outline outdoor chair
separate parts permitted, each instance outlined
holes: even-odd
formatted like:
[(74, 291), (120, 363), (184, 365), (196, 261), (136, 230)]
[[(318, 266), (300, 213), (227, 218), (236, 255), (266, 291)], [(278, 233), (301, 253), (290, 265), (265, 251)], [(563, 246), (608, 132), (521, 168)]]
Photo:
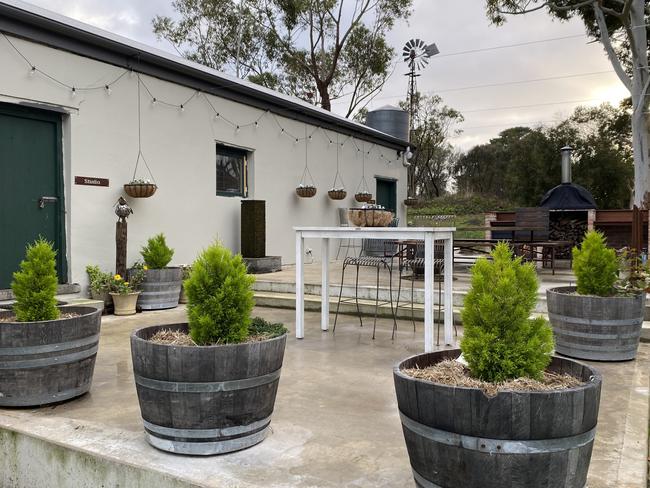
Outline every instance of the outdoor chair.
[[(349, 250), (352, 249), (353, 250), (353, 254), (357, 255), (357, 249), (359, 249), (359, 245), (355, 239), (347, 238), (349, 239), (339, 239), (339, 246), (337, 251), (336, 260), (338, 260), (342, 249), (345, 249), (345, 253), (344, 258), (348, 257)], [(339, 225), (341, 227), (349, 227), (348, 210), (347, 208), (338, 208), (337, 210)]]
[[(356, 304), (357, 312), (361, 327), (363, 327), (363, 322), (360, 310), (358, 294), (359, 273), (360, 267), (372, 267), (376, 269), (376, 288), (375, 311), (373, 326), (373, 333), (372, 338), (375, 339), (376, 324), (379, 304), (384, 305), (390, 303), (392, 317), (394, 321), (392, 335), (393, 340), (397, 325), (395, 311), (393, 305), (392, 284), (392, 280), (394, 260), (398, 255), (398, 243), (394, 240), (370, 239), (363, 239), (361, 250), (359, 256), (353, 257), (346, 257), (343, 263), (341, 283), (333, 328), (333, 332), (335, 332), (341, 302), (350, 302), (354, 300)], [(355, 294), (354, 298), (342, 298), (342, 292), (344, 284), (345, 272), (348, 266), (354, 266), (356, 269), (355, 286)], [(387, 269), (389, 276), (389, 300), (380, 302), (379, 299), (379, 284), (380, 270)], [(397, 226), (399, 219), (395, 218), (390, 226)]]

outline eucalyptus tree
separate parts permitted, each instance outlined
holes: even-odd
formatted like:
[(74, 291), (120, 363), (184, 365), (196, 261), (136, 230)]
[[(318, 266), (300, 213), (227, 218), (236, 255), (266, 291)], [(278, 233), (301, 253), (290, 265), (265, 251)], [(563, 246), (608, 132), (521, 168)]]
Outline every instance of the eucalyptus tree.
[(233, 72), (252, 81), (320, 105), (324, 109), (331, 110), (333, 100), (341, 99), (346, 105), (346, 117), (361, 109), (380, 91), (391, 72), (395, 51), (387, 42), (387, 35), (397, 21), (410, 17), (413, 0), (173, 0), (172, 5), (179, 16), (179, 20), (158, 16), (153, 20), (154, 32), (174, 45), (181, 55), (215, 68)]
[(649, 61), (650, 3), (646, 0), (487, 0), (487, 12), (490, 19), (498, 25), (503, 23), (507, 15), (520, 15), (539, 10), (545, 10), (552, 16), (562, 20), (577, 17), (583, 21), (589, 36), (600, 41), (618, 77), (625, 87), (629, 90), (632, 102), (630, 107), (634, 164), (634, 204), (650, 208), (650, 118), (649, 113), (650, 101), (649, 92), (650, 80)]

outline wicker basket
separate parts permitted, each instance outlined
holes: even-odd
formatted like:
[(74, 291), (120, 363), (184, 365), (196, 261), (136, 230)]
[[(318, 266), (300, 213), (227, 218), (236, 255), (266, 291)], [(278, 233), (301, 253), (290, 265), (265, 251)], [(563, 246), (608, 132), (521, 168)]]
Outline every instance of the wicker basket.
[(123, 188), (126, 193), (130, 196), (136, 198), (146, 198), (151, 197), (155, 193), (157, 189), (157, 185), (150, 183), (138, 183), (134, 184), (124, 184)]
[(316, 187), (312, 186), (304, 186), (302, 187), (297, 187), (296, 189), (296, 193), (299, 197), (304, 198), (310, 198), (316, 195), (317, 191)]
[(347, 192), (344, 190), (329, 190), (328, 193), (329, 198), (333, 200), (342, 200), (347, 196)]
[(412, 197), (407, 197), (404, 201), (404, 205), (409, 206), (414, 206), (418, 204), (419, 202), (420, 201), (416, 198)]
[(355, 199), (357, 202), (366, 203), (372, 200), (372, 194), (368, 193), (362, 193), (364, 192), (355, 194)]
[(348, 211), (348, 220), (356, 227), (387, 227), (393, 220), (393, 213), (387, 210), (368, 208), (350, 208)]

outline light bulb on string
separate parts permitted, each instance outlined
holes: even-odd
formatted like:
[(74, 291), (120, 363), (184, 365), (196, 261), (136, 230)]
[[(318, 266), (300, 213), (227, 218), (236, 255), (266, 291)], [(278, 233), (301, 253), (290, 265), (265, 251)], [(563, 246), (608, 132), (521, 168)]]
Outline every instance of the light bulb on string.
[(183, 104), (182, 103), (179, 107), (180, 111), (183, 112), (184, 112), (185, 109)]
[(154, 96), (154, 98), (152, 98), (151, 103), (154, 107), (157, 103), (157, 100)]
[(105, 85), (105, 90), (107, 95), (111, 95), (112, 94), (112, 90), (110, 86), (110, 85), (106, 84), (108, 85)]
[(37, 69), (35, 66), (31, 66), (29, 73), (29, 75), (33, 77), (36, 73)]
[(236, 133), (239, 133), (240, 129), (240, 126), (238, 125), (236, 125), (236, 130), (235, 128)]
[(254, 123), (254, 127), (257, 128), (259, 124), (258, 121), (255, 121)]
[(76, 94), (78, 93), (76, 93), (76, 89), (77, 88), (73, 87), (71, 89), (71, 98), (75, 98)]
[(214, 116), (214, 120), (217, 121), (220, 117), (220, 113), (218, 112), (216, 112)]

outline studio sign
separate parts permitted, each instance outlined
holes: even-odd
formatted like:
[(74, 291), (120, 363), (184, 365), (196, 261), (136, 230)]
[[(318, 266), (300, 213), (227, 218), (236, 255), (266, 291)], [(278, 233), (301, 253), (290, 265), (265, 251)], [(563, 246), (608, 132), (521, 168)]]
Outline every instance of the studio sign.
[(109, 179), (105, 178), (94, 177), (80, 176), (75, 176), (75, 184), (80, 185), (94, 186), (109, 187)]

